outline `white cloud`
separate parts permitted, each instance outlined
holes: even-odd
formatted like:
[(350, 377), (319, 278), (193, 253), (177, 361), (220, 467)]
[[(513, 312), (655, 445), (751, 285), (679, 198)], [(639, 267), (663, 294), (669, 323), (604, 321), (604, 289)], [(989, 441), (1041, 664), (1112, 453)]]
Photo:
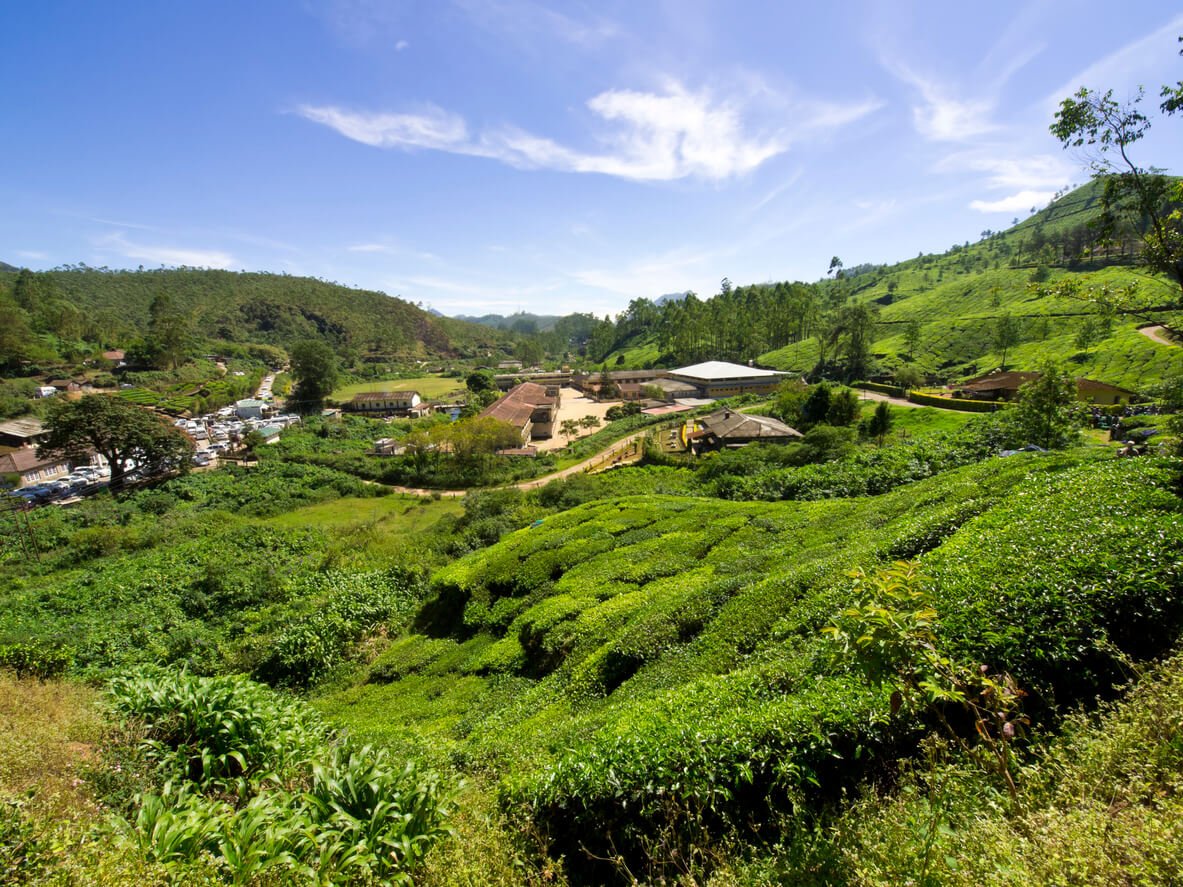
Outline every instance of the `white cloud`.
[(608, 19), (582, 20), (528, 0), (454, 0), (476, 23), (485, 28), (513, 39), (532, 51), (556, 39), (583, 49), (592, 49), (621, 35), (621, 29)]
[(19, 257), (35, 261), (47, 261), (49, 258), (49, 254), (41, 251), (33, 250), (17, 250), (15, 254)]
[(330, 127), (348, 138), (374, 147), (425, 148), (462, 151), (468, 143), (467, 126), (462, 118), (432, 106), (420, 114), (368, 113), (354, 112), (333, 107), (318, 107), (304, 105), (297, 110), (299, 114), (312, 121)]
[(1059, 155), (1037, 154), (1024, 157), (1006, 156), (1006, 148), (1001, 146), (991, 146), (983, 149), (949, 154), (936, 165), (936, 172), (963, 172), (986, 173), (986, 187), (1002, 190), (1026, 189), (1035, 190), (1059, 189), (1071, 181), (1078, 169)]
[(170, 246), (148, 245), (131, 242), (121, 233), (116, 233), (97, 239), (96, 244), (99, 248), (115, 252), (129, 259), (152, 262), (167, 265), (227, 269), (241, 265), (231, 254), (217, 250), (202, 250)]
[(913, 124), (923, 138), (934, 141), (967, 141), (997, 130), (998, 126), (991, 118), (995, 108), (995, 100), (988, 98), (963, 98), (952, 95), (948, 85), (919, 74), (903, 62), (883, 56), (880, 61), (892, 74), (919, 93), (920, 102), (912, 107)]
[(692, 92), (671, 81), (661, 93), (620, 90), (605, 91), (588, 100), (587, 108), (608, 126), (600, 133), (601, 151), (582, 151), (511, 126), (471, 136), (463, 118), (434, 107), (417, 114), (357, 112), (334, 107), (301, 106), (299, 114), (356, 141), (376, 147), (409, 149), (422, 148), (493, 158), (513, 167), (602, 174), (640, 181), (666, 181), (692, 177), (717, 181), (746, 173), (787, 150), (792, 139), (801, 134), (840, 127), (869, 114), (881, 105), (872, 100), (847, 105), (801, 103), (795, 110), (792, 131), (783, 126), (770, 134), (756, 135), (747, 131), (739, 102), (715, 99), (709, 92)]
[(569, 276), (582, 285), (633, 298), (655, 298), (661, 294), (689, 289), (694, 290), (702, 297), (711, 295), (718, 281), (711, 282), (711, 273), (705, 269), (718, 262), (719, 256), (714, 253), (679, 249), (657, 255), (641, 258), (623, 267), (591, 268), (572, 271)]
[(375, 243), (363, 243), (361, 244), (351, 245), (346, 247), (347, 251), (358, 253), (369, 253), (392, 254), (396, 253), (395, 249), (385, 244)]
[(993, 201), (974, 200), (969, 204), (970, 208), (983, 213), (1010, 213), (1025, 212), (1032, 207), (1040, 207), (1046, 205), (1053, 197), (1055, 192), (1049, 191), (1042, 191), (1024, 190), (1012, 195)]
[(409, 47), (409, 42), (404, 39), (399, 39), (395, 44), (394, 48), (396, 52), (401, 52)]

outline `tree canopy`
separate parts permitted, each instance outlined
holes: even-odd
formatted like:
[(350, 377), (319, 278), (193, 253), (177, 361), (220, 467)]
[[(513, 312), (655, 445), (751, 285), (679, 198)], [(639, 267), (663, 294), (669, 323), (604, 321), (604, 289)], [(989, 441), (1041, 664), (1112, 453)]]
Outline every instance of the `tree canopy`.
[(1060, 448), (1071, 442), (1076, 424), (1074, 409), (1077, 390), (1075, 380), (1061, 364), (1049, 361), (1041, 365), (1039, 378), (1025, 384), (1020, 388), (1017, 403), (1014, 409), (1014, 419), (1021, 435), (1027, 440), (1047, 449)]
[(310, 339), (296, 343), (291, 350), (291, 373), (295, 380), (293, 399), (298, 410), (305, 412), (314, 412), (320, 409), (325, 398), (331, 393), (336, 382), (338, 372), (336, 355), (330, 347), (322, 341)]
[[(1131, 148), (1151, 129), (1151, 120), (1139, 107), (1146, 93), (1140, 88), (1132, 98), (1123, 102), (1113, 98), (1113, 90), (1102, 92), (1082, 87), (1078, 92), (1062, 101), (1050, 130), (1065, 148), (1087, 149), (1093, 174), (1104, 182), (1098, 226), (1102, 240), (1112, 240), (1123, 230), (1133, 229), (1141, 240), (1140, 262), (1149, 270), (1168, 276), (1178, 289), (1171, 307), (1183, 306), (1183, 181), (1163, 174), (1158, 168), (1141, 166), (1132, 156)], [(1170, 116), (1183, 107), (1183, 87), (1162, 87), (1160, 110)]]
[(78, 462), (90, 462), (93, 452), (102, 455), (111, 467), (111, 487), (119, 488), (132, 468), (147, 476), (173, 471), (187, 471), (194, 448), (193, 441), (169, 423), (166, 418), (120, 398), (104, 395), (88, 395), (77, 401), (63, 401), (53, 404), (46, 421), (47, 439), (38, 449), (39, 455), (54, 455)]

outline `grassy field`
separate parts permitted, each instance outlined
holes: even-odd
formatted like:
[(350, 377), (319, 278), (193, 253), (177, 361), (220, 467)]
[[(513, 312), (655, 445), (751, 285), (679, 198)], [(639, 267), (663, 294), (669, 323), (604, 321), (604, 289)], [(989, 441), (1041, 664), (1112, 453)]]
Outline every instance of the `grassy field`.
[(333, 392), (329, 399), (336, 401), (347, 401), (357, 394), (366, 392), (396, 390), (415, 390), (425, 399), (445, 399), (464, 390), (464, 379), (436, 376), (423, 377), (372, 382), (356, 383), (340, 387)]
[[(913, 436), (935, 432), (946, 433), (954, 432), (964, 426), (976, 414), (927, 407), (911, 408), (892, 406), (892, 432), (897, 435), (905, 434)], [(868, 414), (873, 407), (864, 407), (864, 415)]]

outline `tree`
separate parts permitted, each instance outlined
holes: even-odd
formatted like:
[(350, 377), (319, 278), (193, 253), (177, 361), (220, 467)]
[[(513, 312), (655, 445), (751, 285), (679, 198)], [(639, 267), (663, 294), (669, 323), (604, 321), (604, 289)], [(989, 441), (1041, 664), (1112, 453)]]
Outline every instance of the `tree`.
[(913, 359), (915, 350), (919, 347), (922, 333), (922, 328), (919, 320), (911, 320), (906, 323), (904, 333), (904, 341), (908, 358)]
[(494, 375), (490, 370), (486, 369), (473, 371), (466, 379), (466, 386), (469, 391), (473, 393), (479, 393), (485, 391), (496, 391), (497, 387)]
[[(1093, 152), (1089, 162), (1093, 175), (1104, 183), (1097, 224), (1103, 241), (1112, 240), (1121, 227), (1129, 225), (1137, 232), (1143, 246), (1139, 260), (1150, 271), (1168, 276), (1179, 290), (1175, 295), (1173, 307), (1183, 306), (1183, 214), (1179, 211), (1183, 198), (1183, 183), (1162, 174), (1160, 170), (1140, 166), (1131, 158), (1130, 148), (1144, 137), (1151, 127), (1151, 121), (1139, 108), (1145, 92), (1140, 88), (1133, 98), (1125, 102), (1114, 100), (1112, 89), (1102, 93), (1083, 87), (1074, 95), (1062, 101), (1050, 130), (1065, 148), (1089, 148)], [(1182, 81), (1178, 87), (1163, 86), (1160, 110), (1168, 116), (1183, 108), (1183, 85)], [(1136, 313), (1137, 305), (1119, 306), (1119, 310)]]
[(832, 342), (839, 343), (846, 362), (845, 375), (847, 380), (861, 379), (869, 375), (871, 359), (871, 343), (877, 318), (877, 307), (865, 303), (844, 305), (836, 312), (831, 337)]
[(1086, 317), (1079, 327), (1075, 340), (1076, 347), (1086, 352), (1092, 348), (1096, 343), (1101, 335), (1096, 320), (1091, 315)]
[(867, 427), (869, 434), (877, 439), (878, 445), (882, 447), (886, 434), (890, 431), (893, 419), (890, 406), (887, 401), (879, 401), (871, 417)]
[(295, 380), (293, 399), (297, 411), (307, 413), (319, 411), (325, 398), (331, 393), (335, 385), (338, 371), (336, 355), (327, 344), (319, 340), (303, 340), (293, 345), (290, 351), (291, 366), (290, 371)]
[(905, 364), (899, 367), (894, 374), (894, 378), (896, 385), (906, 390), (910, 390), (921, 386), (925, 380), (924, 374), (914, 365)]
[(1046, 449), (1063, 448), (1073, 440), (1075, 424), (1074, 405), (1076, 401), (1076, 382), (1063, 366), (1049, 360), (1041, 366), (1038, 378), (1022, 386), (1019, 390), (1017, 402), (1013, 408), (1013, 419), (1021, 437)]
[(598, 398), (600, 401), (617, 399), (620, 395), (620, 390), (616, 383), (613, 381), (605, 363), (602, 367), (599, 382)]
[(90, 462), (93, 452), (106, 458), (111, 470), (110, 486), (119, 490), (132, 467), (145, 476), (157, 475), (167, 471), (187, 471), (195, 448), (192, 440), (173, 426), (162, 416), (118, 397), (102, 395), (88, 395), (77, 401), (62, 401), (52, 405), (46, 420), (46, 439), (38, 448), (38, 455), (59, 457), (78, 462)]
[(848, 426), (855, 422), (861, 411), (861, 406), (858, 396), (851, 388), (841, 388), (832, 393), (826, 414), (825, 421), (832, 426)]
[(487, 461), (498, 450), (522, 446), (522, 439), (517, 428), (509, 423), (490, 417), (477, 417), (460, 420), (449, 426), (442, 426), (444, 435), (456, 459), (462, 463), (479, 466), (484, 466)]
[(810, 425), (825, 421), (830, 407), (832, 395), (832, 389), (828, 382), (822, 382), (812, 388), (799, 409), (801, 424)]
[(993, 338), (995, 346), (1001, 353), (1001, 369), (1006, 370), (1006, 358), (1008, 350), (1019, 342), (1019, 328), (1018, 321), (1008, 313), (1003, 313), (996, 320)]
[(579, 426), (586, 430), (591, 430), (599, 427), (601, 423), (600, 419), (593, 415), (588, 415), (579, 420)]
[(149, 308), (149, 335), (146, 343), (148, 351), (156, 364), (162, 368), (176, 369), (182, 364), (193, 339), (192, 324), (189, 318), (177, 308), (169, 293), (161, 292), (155, 296)]
[(578, 420), (569, 418), (561, 421), (560, 426), (560, 431), (568, 441), (578, 432), (580, 425)]

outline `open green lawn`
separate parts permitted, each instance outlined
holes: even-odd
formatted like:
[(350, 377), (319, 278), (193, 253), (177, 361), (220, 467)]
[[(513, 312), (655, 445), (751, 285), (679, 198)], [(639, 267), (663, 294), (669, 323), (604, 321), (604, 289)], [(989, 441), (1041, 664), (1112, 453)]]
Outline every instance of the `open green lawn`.
[[(896, 434), (905, 433), (912, 436), (936, 432), (945, 433), (955, 432), (977, 414), (927, 407), (913, 408), (892, 406), (892, 432)], [(864, 407), (864, 415), (869, 414), (875, 407)]]
[(425, 399), (442, 399), (465, 390), (464, 379), (438, 376), (424, 376), (426, 377), (397, 379), (383, 381), (356, 383), (336, 388), (329, 399), (336, 401), (347, 401), (358, 393), (391, 390), (415, 390)]
[(463, 500), (454, 498), (426, 499), (403, 495), (390, 495), (377, 498), (341, 498), (296, 509), (267, 520), (267, 525), (286, 530), (316, 528), (337, 539), (356, 560), (380, 559), (415, 543), (418, 538), (428, 533), (445, 517), (461, 515), (464, 511)]

